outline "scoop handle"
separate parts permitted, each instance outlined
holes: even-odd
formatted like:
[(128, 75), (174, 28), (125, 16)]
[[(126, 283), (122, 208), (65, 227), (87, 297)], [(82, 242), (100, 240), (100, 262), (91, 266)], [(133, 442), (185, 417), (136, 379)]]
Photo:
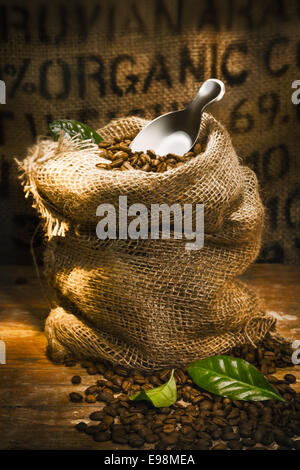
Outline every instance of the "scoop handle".
[(213, 103), (221, 100), (225, 93), (225, 87), (224, 83), (220, 80), (212, 78), (205, 81), (201, 86), (196, 96), (192, 102), (188, 105), (186, 109), (187, 109), (191, 112), (196, 113), (200, 115), (203, 110), (208, 106)]

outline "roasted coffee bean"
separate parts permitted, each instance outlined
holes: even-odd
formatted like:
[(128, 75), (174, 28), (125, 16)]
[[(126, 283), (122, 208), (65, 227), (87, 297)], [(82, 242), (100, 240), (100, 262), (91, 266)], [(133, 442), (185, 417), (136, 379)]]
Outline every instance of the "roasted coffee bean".
[(72, 384), (80, 384), (81, 382), (81, 377), (77, 375), (73, 376), (71, 380)]
[(97, 400), (99, 401), (103, 401), (109, 403), (111, 403), (114, 399), (114, 398), (113, 394), (106, 392), (99, 392), (97, 396)]
[(145, 442), (149, 443), (153, 443), (157, 442), (159, 438), (158, 437), (156, 434), (149, 432), (148, 432), (143, 435), (143, 436), (145, 440)]
[(218, 430), (214, 430), (211, 435), (214, 440), (219, 440), (221, 438), (222, 434), (222, 433), (221, 429), (216, 429)]
[(83, 361), (82, 361), (81, 365), (82, 367), (88, 369), (86, 368), (93, 367), (93, 363), (91, 361), (85, 360)]
[(300, 450), (300, 440), (295, 440), (297, 441), (294, 441), (293, 445), (296, 450)]
[(108, 431), (101, 431), (94, 434), (93, 433), (93, 438), (95, 442), (102, 442), (109, 441), (111, 438), (111, 433)]
[(128, 370), (120, 366), (119, 366), (115, 368), (114, 371), (116, 375), (125, 377), (128, 376)]
[(79, 403), (83, 401), (83, 396), (81, 394), (74, 392), (73, 392), (69, 394), (70, 401), (75, 403)]
[(66, 359), (64, 363), (66, 367), (72, 367), (76, 366), (76, 361), (72, 359)]
[(201, 450), (209, 450), (209, 447), (210, 449), (212, 443), (211, 442), (209, 439), (199, 439), (197, 442), (196, 449)]
[(241, 425), (239, 427), (239, 432), (241, 436), (247, 438), (247, 437), (251, 437), (253, 432), (253, 428), (251, 424), (249, 423), (241, 423)]
[(108, 415), (105, 415), (103, 419), (98, 426), (99, 431), (104, 431), (108, 430), (109, 427), (113, 424), (114, 420), (114, 418)]
[(174, 431), (174, 432), (166, 434), (162, 433), (161, 432), (160, 436), (164, 445), (168, 446), (169, 445), (174, 445), (178, 442), (179, 436), (179, 435), (178, 431)]
[(116, 409), (112, 406), (105, 406), (102, 411), (104, 412), (102, 413), (109, 415), (113, 417), (116, 417), (118, 413), (117, 413)]
[(100, 430), (98, 425), (90, 425), (85, 429), (85, 433), (89, 435), (93, 435), (101, 431), (102, 430)]
[(194, 420), (193, 416), (189, 415), (185, 415), (181, 416), (180, 420), (182, 424), (192, 424)]
[(85, 394), (88, 395), (95, 394), (97, 395), (101, 391), (99, 387), (96, 385), (94, 385), (89, 387), (85, 390)]
[(224, 430), (222, 434), (223, 440), (228, 441), (235, 440), (239, 440), (240, 438), (240, 436), (236, 433), (229, 431)]
[(287, 382), (292, 384), (296, 382), (296, 377), (292, 374), (286, 374), (284, 377), (284, 378)]
[(104, 415), (103, 411), (96, 411), (90, 414), (90, 419), (94, 421), (102, 421), (105, 415)]
[(246, 439), (242, 439), (242, 442), (243, 446), (248, 447), (252, 447), (256, 445), (256, 441), (255, 439), (247, 438)]
[(230, 449), (234, 450), (238, 450), (242, 449), (243, 445), (241, 441), (235, 440), (229, 440), (228, 444), (227, 444)]
[(130, 148), (131, 140), (124, 141), (113, 144), (104, 142), (99, 144), (99, 156), (106, 159), (110, 159), (112, 163), (106, 164), (101, 162), (96, 164), (96, 167), (108, 170), (114, 170), (126, 171), (134, 169), (149, 172), (162, 172), (176, 168), (184, 164), (184, 162), (194, 157), (202, 151), (202, 147), (200, 144), (196, 144), (194, 153), (193, 151), (186, 153), (183, 157), (173, 154), (169, 154), (163, 157), (155, 155), (154, 151), (149, 150), (146, 152), (132, 152)]
[(96, 365), (95, 366), (99, 374), (104, 374), (106, 370), (106, 368), (104, 364), (99, 362), (98, 362), (94, 364)]
[(144, 379), (146, 378), (140, 375), (136, 375), (134, 376), (133, 377), (134, 382), (141, 385), (145, 383), (146, 380)]
[(194, 147), (194, 149), (193, 149), (195, 153), (195, 154), (199, 154), (202, 150), (202, 147), (200, 143), (197, 143)]
[(199, 409), (202, 410), (208, 411), (212, 409), (212, 402), (207, 400), (204, 400), (199, 403)]
[(80, 432), (85, 432), (87, 428), (87, 424), (84, 422), (80, 422), (76, 424), (75, 428)]
[(215, 444), (212, 448), (212, 450), (228, 450), (227, 444), (222, 442)]
[(123, 444), (127, 444), (128, 442), (128, 435), (126, 434), (113, 432), (111, 436), (112, 441), (116, 443)]
[(221, 417), (214, 417), (212, 421), (215, 424), (220, 427), (224, 427), (228, 425), (227, 420), (225, 418)]
[(132, 387), (133, 386), (132, 381), (128, 380), (130, 379), (125, 379), (122, 383), (121, 387), (124, 392), (128, 392)]
[(142, 447), (145, 441), (140, 435), (133, 433), (129, 435), (128, 442), (131, 447)]
[(95, 403), (97, 400), (96, 396), (91, 394), (87, 395), (86, 394), (85, 401), (88, 403)]
[(87, 369), (87, 373), (90, 375), (95, 375), (97, 374), (97, 370), (93, 365), (92, 367), (88, 367)]

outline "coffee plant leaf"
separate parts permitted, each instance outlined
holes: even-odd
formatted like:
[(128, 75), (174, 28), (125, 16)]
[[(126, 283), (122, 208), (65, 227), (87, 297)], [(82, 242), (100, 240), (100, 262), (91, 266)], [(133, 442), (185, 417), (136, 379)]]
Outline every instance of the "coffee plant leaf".
[(174, 377), (174, 368), (171, 373), (170, 379), (164, 384), (158, 387), (148, 390), (142, 390), (142, 391), (128, 397), (132, 400), (139, 401), (144, 400), (149, 401), (156, 407), (168, 407), (175, 403), (177, 399), (177, 390), (176, 381)]
[(261, 401), (273, 399), (280, 401), (285, 401), (265, 378), (253, 365), (242, 359), (223, 355), (211, 357), (202, 360), (196, 360), (187, 367), (187, 372), (195, 383), (200, 387), (213, 394), (229, 398), (233, 400), (254, 401)]
[(62, 131), (72, 137), (77, 135), (80, 139), (85, 140), (89, 139), (93, 142), (97, 144), (103, 140), (101, 136), (98, 133), (88, 126), (84, 124), (74, 120), (57, 120), (52, 122), (49, 126), (49, 131), (54, 140), (57, 141)]

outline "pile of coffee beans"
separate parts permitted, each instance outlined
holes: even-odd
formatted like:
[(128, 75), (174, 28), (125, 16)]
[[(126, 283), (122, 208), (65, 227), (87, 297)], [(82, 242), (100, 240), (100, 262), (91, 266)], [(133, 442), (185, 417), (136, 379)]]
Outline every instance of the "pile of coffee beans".
[(154, 172), (161, 173), (180, 166), (190, 159), (201, 153), (202, 147), (200, 143), (198, 143), (194, 146), (193, 151), (188, 152), (182, 156), (180, 156), (170, 153), (165, 156), (157, 156), (151, 149), (146, 152), (132, 152), (130, 148), (131, 140), (130, 138), (125, 138), (121, 141), (112, 143), (107, 143), (103, 141), (99, 144), (99, 156), (108, 160), (111, 160), (111, 163), (98, 163), (96, 166), (103, 169), (112, 170), (126, 171), (135, 169), (147, 172)]
[[(93, 363), (85, 360), (82, 365), (90, 375), (95, 375), (95, 384), (88, 387), (84, 393), (72, 392), (69, 400), (76, 403), (85, 402), (99, 404), (99, 409), (90, 414), (88, 423), (82, 421), (76, 424), (76, 429), (89, 435), (97, 442), (112, 441), (117, 444), (124, 444), (133, 448), (189, 450), (215, 450), (300, 449), (300, 393), (296, 393), (291, 386), (296, 380), (294, 374), (286, 374), (283, 381), (269, 374), (270, 370), (275, 371), (278, 365), (290, 365), (291, 354), (288, 362), (289, 346), (274, 342), (268, 335), (263, 343), (257, 348), (250, 346), (240, 348), (230, 352), (237, 357), (239, 351), (240, 356), (255, 364), (260, 370), (266, 370), (267, 378), (284, 398), (285, 402), (272, 400), (261, 402), (249, 402), (237, 401), (213, 395), (198, 387), (182, 369), (175, 369), (175, 376), (177, 384), (178, 400), (174, 405), (167, 408), (154, 408), (149, 402), (132, 402), (127, 396), (142, 390), (146, 390), (161, 385), (169, 379), (171, 370), (167, 369), (159, 372), (145, 374), (137, 370), (128, 370), (122, 367), (113, 367), (107, 363)], [(75, 385), (81, 383), (81, 377), (75, 375), (71, 382)], [(73, 365), (72, 361), (66, 365)]]

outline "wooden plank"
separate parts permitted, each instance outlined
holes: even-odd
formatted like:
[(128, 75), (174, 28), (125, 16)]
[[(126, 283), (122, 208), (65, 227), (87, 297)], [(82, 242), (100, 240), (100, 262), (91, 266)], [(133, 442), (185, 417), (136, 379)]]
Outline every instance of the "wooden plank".
[(118, 449), (126, 449), (127, 447), (110, 442), (104, 443), (97, 443), (89, 436), (83, 433), (79, 433), (74, 427), (77, 422), (82, 421), (88, 422), (86, 410), (83, 406), (71, 407), (61, 406), (49, 407), (36, 408), (30, 407), (1, 407), (0, 430), (0, 449), (29, 449), (33, 450), (46, 449), (61, 449), (72, 450), (79, 449), (83, 450)]

